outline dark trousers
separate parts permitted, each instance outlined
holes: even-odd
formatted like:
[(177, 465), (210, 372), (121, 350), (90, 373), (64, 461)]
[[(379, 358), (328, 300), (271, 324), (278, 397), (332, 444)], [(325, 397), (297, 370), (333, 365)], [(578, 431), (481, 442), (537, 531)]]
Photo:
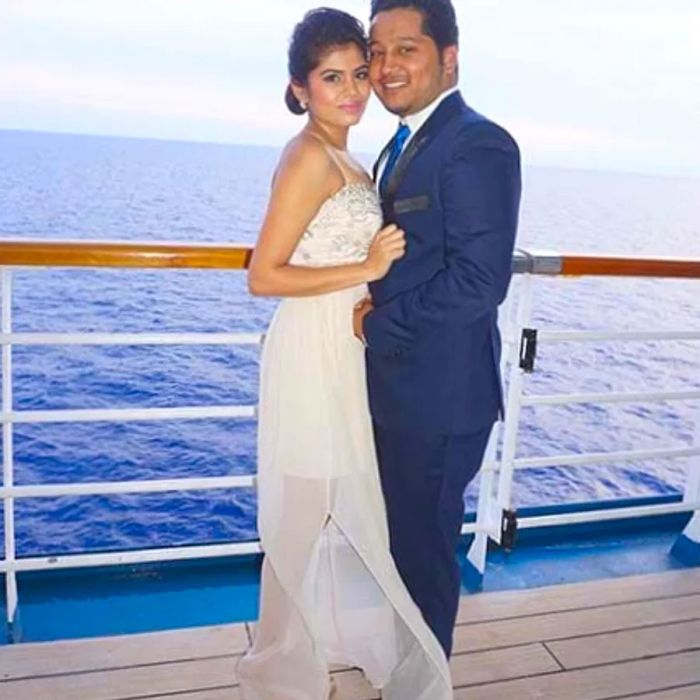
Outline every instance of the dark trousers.
[(460, 571), (456, 556), (464, 514), (463, 493), (480, 468), (492, 426), (470, 435), (424, 436), (384, 428), (375, 423), (374, 427), (380, 475), (387, 511), (392, 554), (405, 584), (446, 653), (450, 657), (460, 591)]

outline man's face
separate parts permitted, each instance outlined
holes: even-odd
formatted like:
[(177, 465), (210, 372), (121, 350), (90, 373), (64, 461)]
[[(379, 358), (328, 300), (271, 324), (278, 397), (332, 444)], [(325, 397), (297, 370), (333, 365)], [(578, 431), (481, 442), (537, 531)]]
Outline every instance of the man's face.
[(454, 83), (457, 57), (457, 46), (447, 47), (441, 55), (434, 41), (422, 31), (423, 17), (419, 11), (404, 7), (378, 13), (372, 22), (370, 33), (370, 78), (373, 88), (387, 110), (402, 117), (417, 113), (434, 101), (445, 89)]

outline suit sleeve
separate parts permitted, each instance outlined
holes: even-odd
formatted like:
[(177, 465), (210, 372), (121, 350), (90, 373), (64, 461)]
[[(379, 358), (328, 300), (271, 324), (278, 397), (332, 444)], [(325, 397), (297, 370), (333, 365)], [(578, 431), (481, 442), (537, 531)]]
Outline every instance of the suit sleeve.
[(429, 280), (395, 297), (366, 316), (364, 322), (365, 336), (370, 349), (389, 355), (413, 344), (421, 337), (455, 322), (463, 326), (496, 309), (505, 297), (510, 280), (521, 190), (519, 151), (516, 144), (506, 132), (489, 123), (464, 132), (457, 139), (453, 154), (442, 167), (439, 182), (445, 242), (444, 267)]

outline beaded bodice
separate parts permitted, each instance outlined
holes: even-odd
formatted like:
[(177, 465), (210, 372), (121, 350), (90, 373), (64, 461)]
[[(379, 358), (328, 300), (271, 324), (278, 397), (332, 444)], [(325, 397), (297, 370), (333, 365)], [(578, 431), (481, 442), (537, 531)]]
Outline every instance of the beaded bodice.
[(302, 236), (290, 260), (291, 264), (310, 266), (325, 266), (359, 262), (366, 257), (370, 243), (382, 224), (382, 213), (376, 192), (371, 184), (363, 182), (349, 182), (329, 198), (325, 200)]

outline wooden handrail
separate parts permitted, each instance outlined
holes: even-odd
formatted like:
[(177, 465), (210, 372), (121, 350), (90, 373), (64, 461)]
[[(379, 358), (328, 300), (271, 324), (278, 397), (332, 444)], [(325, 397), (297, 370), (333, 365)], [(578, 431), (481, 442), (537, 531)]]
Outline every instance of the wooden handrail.
[(169, 268), (243, 269), (248, 267), (252, 246), (201, 243), (191, 244), (187, 243), (94, 241), (76, 241), (20, 240), (0, 240), (0, 266), (82, 267)]
[[(244, 269), (248, 267), (253, 246), (240, 244), (108, 241), (59, 241), (32, 239), (0, 239), (0, 266), (81, 267)], [(519, 251), (514, 258), (514, 271), (551, 276), (621, 276), (700, 279), (700, 258), (674, 259), (615, 256), (583, 255), (549, 253), (542, 254)]]
[(700, 259), (678, 259), (622, 257), (578, 255), (563, 255), (562, 260), (562, 267), (559, 274), (573, 276), (607, 276), (681, 278), (700, 278)]

